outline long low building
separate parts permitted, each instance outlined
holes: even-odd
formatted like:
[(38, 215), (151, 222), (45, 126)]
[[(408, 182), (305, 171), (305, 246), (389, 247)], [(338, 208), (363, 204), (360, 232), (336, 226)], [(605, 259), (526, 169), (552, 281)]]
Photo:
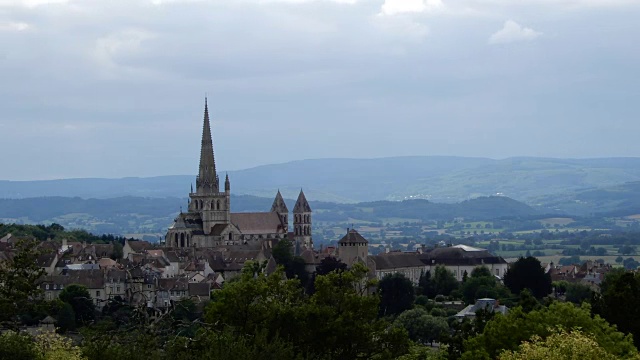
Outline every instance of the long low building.
[(465, 271), (469, 276), (475, 267), (485, 266), (495, 275), (502, 278), (507, 270), (508, 264), (502, 257), (491, 254), (488, 250), (464, 245), (451, 246), (434, 248), (422, 253), (412, 253), (392, 252), (368, 257), (368, 265), (378, 279), (382, 279), (387, 274), (401, 273), (411, 280), (414, 284), (418, 284), (421, 273), (434, 270), (438, 266), (443, 266), (453, 273), (457, 280), (462, 281)]

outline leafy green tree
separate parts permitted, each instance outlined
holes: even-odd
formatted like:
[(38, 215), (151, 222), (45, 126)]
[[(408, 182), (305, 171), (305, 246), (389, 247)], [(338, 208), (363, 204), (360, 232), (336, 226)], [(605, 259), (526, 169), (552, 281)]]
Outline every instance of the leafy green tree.
[(458, 288), (459, 284), (452, 272), (447, 269), (443, 266), (436, 266), (433, 279), (435, 293), (446, 296), (450, 295), (452, 292)]
[(318, 275), (326, 275), (333, 271), (341, 272), (347, 270), (347, 265), (334, 257), (330, 256), (323, 259), (320, 264), (317, 268), (316, 273)]
[(415, 293), (413, 285), (402, 273), (386, 274), (378, 285), (378, 291), (380, 295), (380, 315), (382, 316), (399, 314), (411, 308), (413, 304), (415, 296)]
[(602, 347), (598, 343), (593, 336), (586, 335), (576, 330), (569, 332), (562, 330), (553, 334), (544, 339), (538, 336), (533, 336), (531, 340), (523, 343), (517, 351), (506, 351), (499, 355), (499, 360), (545, 360), (549, 359), (560, 360), (571, 360), (575, 359), (588, 360), (615, 360), (619, 358), (608, 352)]
[(59, 328), (62, 333), (64, 333), (68, 331), (72, 331), (76, 329), (76, 316), (74, 311), (72, 307), (69, 303), (64, 303), (58, 314), (57, 322), (56, 324)]
[(37, 243), (33, 240), (21, 239), (16, 244), (13, 256), (0, 264), (0, 324), (12, 329), (17, 329), (19, 325), (18, 315), (29, 312), (41, 297), (42, 291), (39, 286), (41, 277), (45, 275), (44, 270), (38, 266), (37, 258), (43, 254), (37, 247)]
[(394, 325), (404, 328), (408, 333), (410, 339), (418, 343), (423, 344), (432, 343), (438, 340), (449, 331), (449, 326), (444, 318), (431, 316), (427, 311), (421, 308), (417, 308), (402, 312), (394, 322)]
[(42, 359), (41, 353), (40, 355), (31, 336), (21, 333), (17, 333), (13, 331), (4, 331), (0, 336), (0, 359), (27, 360)]
[(72, 308), (76, 318), (76, 325), (84, 326), (94, 321), (96, 317), (96, 310), (89, 293), (86, 287), (78, 284), (73, 284), (64, 288), (62, 292), (59, 295), (60, 300), (69, 304)]
[(239, 280), (225, 285), (223, 289), (214, 293), (214, 298), (207, 308), (205, 320), (213, 330), (221, 332), (229, 330), (241, 337), (253, 338), (264, 335), (267, 342), (276, 339), (290, 343), (297, 353), (309, 357), (327, 359), (351, 359), (392, 358), (407, 353), (409, 340), (405, 332), (395, 328), (390, 328), (388, 322), (377, 317), (379, 301), (378, 297), (366, 294), (373, 284), (366, 280), (368, 269), (360, 264), (355, 264), (349, 271), (333, 272), (323, 276), (316, 276), (315, 291), (310, 297), (304, 294), (297, 279), (283, 281), (281, 269), (268, 276), (260, 275), (254, 277), (243, 273)]
[(566, 291), (566, 301), (568, 301), (576, 304), (580, 304), (585, 301), (590, 302), (593, 297), (594, 293), (593, 289), (589, 285), (577, 283), (568, 283)]
[(520, 306), (524, 312), (528, 313), (529, 312), (539, 309), (541, 305), (538, 301), (533, 295), (529, 289), (525, 289), (520, 292), (518, 302), (518, 306)]
[(273, 249), (272, 254), (277, 264), (282, 265), (284, 268), (287, 278), (291, 279), (298, 278), (305, 288), (309, 279), (309, 275), (305, 268), (305, 263), (303, 258), (293, 255), (293, 243), (287, 239), (281, 239)]
[(524, 289), (530, 289), (534, 296), (539, 299), (551, 293), (551, 278), (544, 270), (541, 265), (539, 260), (533, 257), (522, 258), (521, 257), (510, 267), (504, 277), (504, 282), (513, 294), (518, 294)]
[(113, 252), (111, 256), (112, 259), (115, 260), (122, 259), (124, 255), (123, 250), (123, 245), (118, 241), (114, 241), (113, 244)]
[(570, 303), (555, 302), (547, 307), (525, 313), (519, 308), (511, 309), (507, 315), (496, 314), (492, 320), (487, 323), (482, 333), (467, 340), (464, 344), (465, 356), (462, 358), (472, 358), (470, 354), (474, 354), (475, 358), (480, 358), (480, 354), (491, 359), (495, 358), (505, 350), (516, 351), (521, 343), (531, 338), (535, 335), (544, 339), (555, 331), (554, 329), (563, 329), (568, 331), (579, 329), (586, 334), (593, 335), (599, 345), (607, 351), (619, 357), (626, 358), (638, 355), (633, 343), (632, 337), (619, 332), (615, 326), (610, 325), (601, 317), (591, 315), (591, 307), (585, 303), (580, 308)]
[(616, 325), (620, 331), (633, 334), (636, 346), (640, 346), (640, 275), (631, 272), (615, 271), (606, 275), (605, 279), (601, 285), (600, 295), (595, 302), (594, 311), (611, 323)]
[(426, 296), (432, 299), (435, 295), (434, 285), (431, 278), (431, 273), (428, 269), (426, 272), (421, 272), (419, 279), (417, 293)]
[(491, 273), (489, 269), (483, 266), (479, 266), (472, 271), (471, 276), (467, 281), (462, 284), (461, 289), (463, 300), (468, 304), (474, 303), (477, 298), (493, 298), (508, 297), (507, 292)]

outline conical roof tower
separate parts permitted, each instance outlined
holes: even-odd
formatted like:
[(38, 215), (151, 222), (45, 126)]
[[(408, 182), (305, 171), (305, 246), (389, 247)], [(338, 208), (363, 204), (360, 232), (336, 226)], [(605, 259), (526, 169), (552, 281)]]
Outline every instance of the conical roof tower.
[(219, 182), (216, 170), (211, 131), (207, 100), (205, 97), (205, 105), (202, 136), (201, 145), (201, 150), (198, 176), (196, 180), (196, 193), (210, 193), (219, 191)]

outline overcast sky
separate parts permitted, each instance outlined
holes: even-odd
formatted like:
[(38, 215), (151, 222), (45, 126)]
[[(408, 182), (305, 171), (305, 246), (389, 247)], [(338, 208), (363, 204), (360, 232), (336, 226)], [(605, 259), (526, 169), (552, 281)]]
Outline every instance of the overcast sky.
[(574, 157), (640, 156), (640, 1), (606, 0), (107, 0), (0, 0), (0, 179), (18, 180), (81, 177), (118, 177), (197, 173), (204, 95), (208, 93), (217, 163), (222, 171), (301, 159), (337, 157), (381, 157), (405, 155), (452, 155), (500, 158), (515, 156)]

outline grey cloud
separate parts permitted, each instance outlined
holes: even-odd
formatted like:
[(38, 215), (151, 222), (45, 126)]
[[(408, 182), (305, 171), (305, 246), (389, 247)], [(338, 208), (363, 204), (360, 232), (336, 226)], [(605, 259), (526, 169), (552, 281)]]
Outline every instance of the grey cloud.
[[(640, 149), (631, 135), (640, 129), (633, 117), (640, 109), (635, 101), (640, 51), (627, 41), (640, 35), (637, 6), (583, 7), (556, 13), (550, 1), (514, 6), (512, 2), (443, 1), (443, 10), (380, 16), (383, 1), (359, 1), (349, 5), (330, 1), (257, 1), (174, 2), (154, 6), (150, 1), (84, 0), (66, 4), (29, 7), (5, 6), (0, 21), (32, 23), (30, 31), (0, 32), (5, 59), (0, 61), (0, 107), (0, 128), (13, 134), (0, 144), (7, 173), (2, 177), (16, 179), (91, 176), (130, 176), (193, 173), (196, 168), (203, 93), (208, 92), (214, 120), (214, 143), (221, 168), (232, 169), (305, 158), (410, 155), (466, 155), (500, 157), (516, 155), (571, 156), (637, 155)], [(487, 46), (487, 37), (501, 27), (508, 18), (546, 34), (540, 41), (516, 43), (506, 46)]]

